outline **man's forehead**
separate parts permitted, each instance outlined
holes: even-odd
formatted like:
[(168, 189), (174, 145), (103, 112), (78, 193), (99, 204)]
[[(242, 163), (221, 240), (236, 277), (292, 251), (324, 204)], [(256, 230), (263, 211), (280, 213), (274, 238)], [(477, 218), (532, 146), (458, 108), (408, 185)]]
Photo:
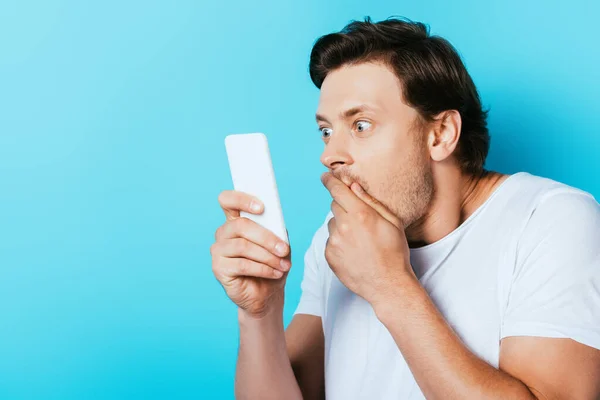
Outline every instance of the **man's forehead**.
[[(347, 102), (346, 105), (342, 105), (337, 113), (337, 117), (341, 119), (345, 119), (350, 118), (357, 114), (366, 112), (367, 113), (382, 113), (386, 111), (376, 105), (365, 103), (359, 103)], [(324, 121), (329, 122), (328, 118), (331, 118), (328, 113), (317, 110), (316, 117), (316, 121)]]
[(329, 73), (322, 84), (319, 100), (318, 113), (323, 114), (334, 112), (342, 112), (347, 109), (363, 105), (369, 106), (376, 111), (385, 111), (389, 105), (396, 106), (398, 102), (402, 102), (402, 96), (399, 81), (393, 72), (382, 64), (364, 63), (356, 65), (346, 66)]

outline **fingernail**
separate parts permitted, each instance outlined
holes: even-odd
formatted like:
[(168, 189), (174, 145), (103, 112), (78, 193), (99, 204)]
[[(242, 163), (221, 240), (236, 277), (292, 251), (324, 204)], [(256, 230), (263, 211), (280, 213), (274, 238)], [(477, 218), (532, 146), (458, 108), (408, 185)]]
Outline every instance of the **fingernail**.
[(255, 201), (252, 201), (250, 207), (253, 212), (259, 212), (261, 208), (259, 204)]
[(354, 182), (353, 186), (356, 192), (361, 193), (362, 193), (362, 188), (359, 184), (355, 183)]
[(276, 251), (279, 255), (284, 256), (286, 253), (286, 245), (283, 243), (281, 242), (277, 244), (275, 250), (276, 248)]
[(280, 265), (282, 269), (286, 271), (290, 269), (291, 266), (291, 262), (287, 259), (283, 259), (280, 261)]
[(279, 278), (283, 276), (283, 272), (278, 270), (274, 270), (273, 272), (276, 277)]

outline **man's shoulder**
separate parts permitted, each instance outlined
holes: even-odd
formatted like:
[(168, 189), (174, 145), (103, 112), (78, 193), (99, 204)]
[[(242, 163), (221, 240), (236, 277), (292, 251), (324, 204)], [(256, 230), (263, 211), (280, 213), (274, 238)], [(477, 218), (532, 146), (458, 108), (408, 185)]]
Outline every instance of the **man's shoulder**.
[(578, 213), (582, 214), (598, 212), (598, 204), (595, 198), (592, 194), (581, 189), (553, 179), (534, 175), (526, 173), (521, 173), (512, 198), (514, 202), (522, 201), (526, 203), (529, 209), (529, 217), (532, 218), (535, 214), (540, 212), (547, 213), (549, 212), (555, 216), (552, 220), (556, 220), (559, 216), (564, 214), (573, 215)]
[(564, 213), (580, 207), (585, 204), (581, 211), (586, 212), (594, 211), (594, 205), (598, 204), (592, 194), (583, 190), (562, 182), (549, 178), (522, 172), (513, 175), (511, 178), (514, 180), (513, 184), (504, 199), (504, 203), (498, 204), (504, 209), (502, 213), (506, 216), (518, 216), (527, 220), (531, 219), (533, 215), (542, 210), (550, 209), (554, 212)]
[(522, 187), (519, 192), (526, 200), (526, 217), (524, 221), (523, 230), (519, 238), (520, 245), (533, 249), (543, 243), (552, 243), (563, 248), (572, 248), (592, 245), (592, 242), (600, 240), (600, 205), (592, 194), (576, 187), (550, 179), (528, 175), (521, 183)]

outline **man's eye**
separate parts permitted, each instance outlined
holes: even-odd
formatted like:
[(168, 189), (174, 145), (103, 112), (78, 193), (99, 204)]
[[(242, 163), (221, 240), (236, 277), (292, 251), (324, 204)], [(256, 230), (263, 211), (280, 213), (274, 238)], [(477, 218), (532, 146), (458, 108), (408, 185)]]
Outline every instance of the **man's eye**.
[(371, 124), (370, 122), (366, 121), (357, 121), (356, 126), (356, 128), (358, 132), (362, 132), (370, 128)]
[(319, 129), (321, 133), (324, 138), (329, 138), (331, 135), (332, 134), (332, 130), (329, 128), (319, 128)]

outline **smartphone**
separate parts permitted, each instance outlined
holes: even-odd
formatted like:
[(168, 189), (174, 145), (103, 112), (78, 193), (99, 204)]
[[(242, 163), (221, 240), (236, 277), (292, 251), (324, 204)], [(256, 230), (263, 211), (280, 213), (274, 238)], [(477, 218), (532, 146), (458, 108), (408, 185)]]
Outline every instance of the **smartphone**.
[(241, 211), (240, 215), (254, 221), (272, 232), (289, 245), (289, 240), (286, 229), (272, 162), (266, 135), (262, 133), (247, 133), (245, 134), (234, 134), (226, 136), (225, 143), (234, 190), (246, 193), (256, 197), (264, 203), (264, 211), (260, 216)]

